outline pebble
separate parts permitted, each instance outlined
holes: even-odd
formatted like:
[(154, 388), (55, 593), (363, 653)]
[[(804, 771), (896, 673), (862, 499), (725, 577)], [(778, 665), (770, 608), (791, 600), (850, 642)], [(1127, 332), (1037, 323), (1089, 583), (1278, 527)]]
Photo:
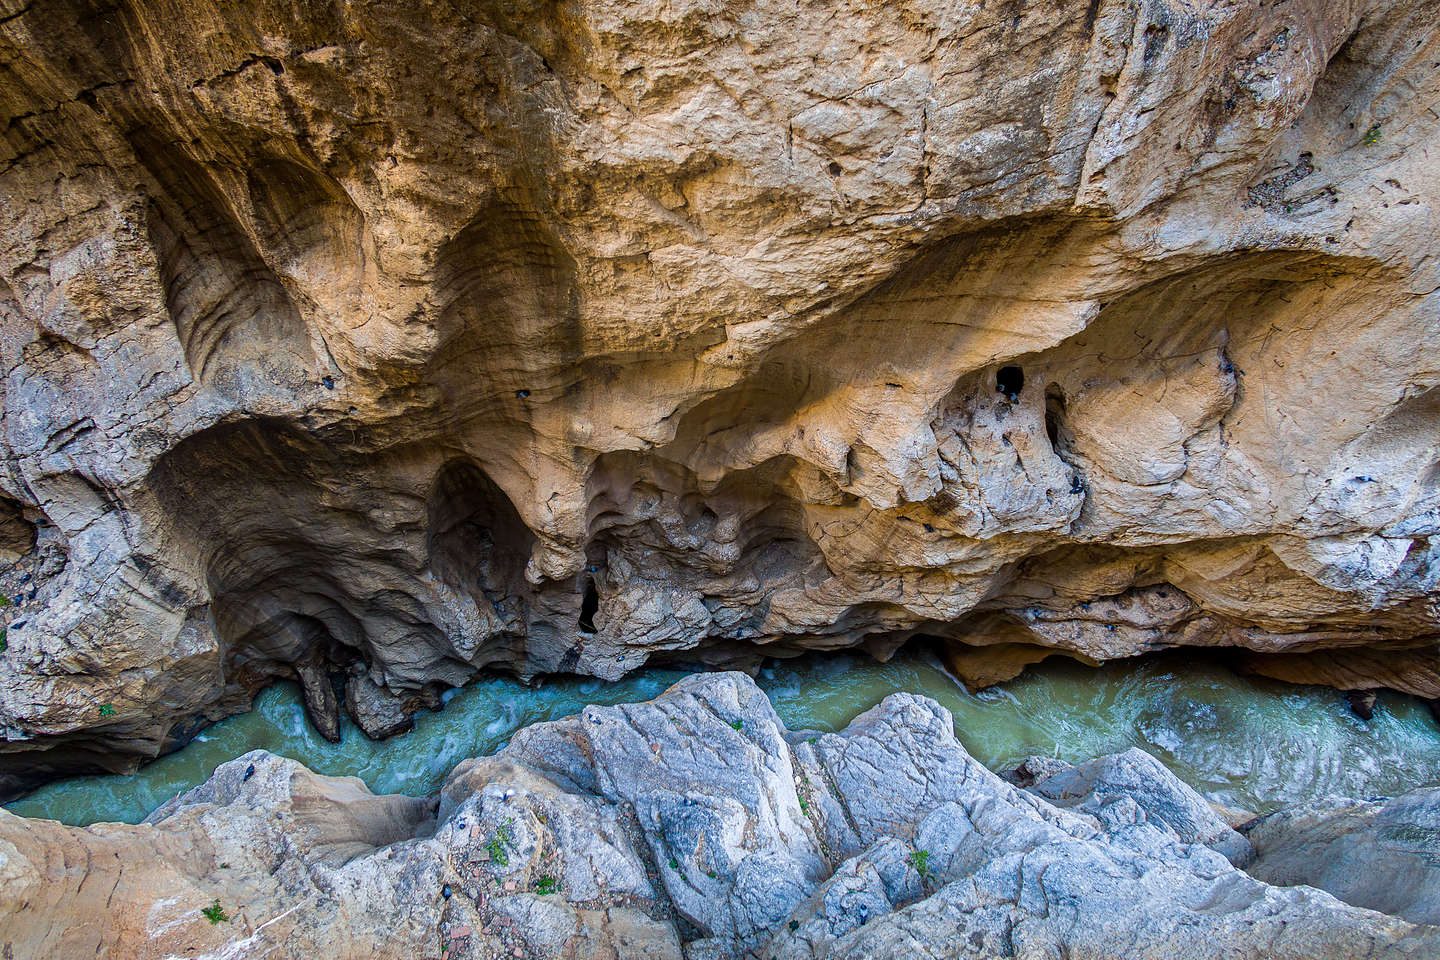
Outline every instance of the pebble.
[(504, 885), (504, 890), (507, 892), (513, 892), (517, 889), (517, 885), (515, 881), (506, 881)]

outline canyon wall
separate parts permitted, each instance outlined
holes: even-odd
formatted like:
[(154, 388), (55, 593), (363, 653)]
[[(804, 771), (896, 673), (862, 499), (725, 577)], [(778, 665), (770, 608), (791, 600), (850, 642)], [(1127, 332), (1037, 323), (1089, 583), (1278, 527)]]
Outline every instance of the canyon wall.
[(274, 677), (296, 677), (322, 730), (347, 708), (376, 734), (484, 668), (615, 677), (648, 663), (748, 666), (763, 656), (858, 645), (881, 657), (917, 633), (945, 638), (961, 671), (976, 649), (1021, 663), (1051, 649), (1098, 661), (1181, 644), (1239, 648), (1259, 664), (1435, 696), (1440, 475), (1440, 239), (1433, 207), (1440, 179), (1440, 23), (1425, 0), (1113, 0), (979, 3), (758, 0), (347, 3), (0, 0), (0, 349), (4, 356), (0, 548), (11, 561), (0, 677), (0, 796), (74, 770), (124, 769), (246, 705)]

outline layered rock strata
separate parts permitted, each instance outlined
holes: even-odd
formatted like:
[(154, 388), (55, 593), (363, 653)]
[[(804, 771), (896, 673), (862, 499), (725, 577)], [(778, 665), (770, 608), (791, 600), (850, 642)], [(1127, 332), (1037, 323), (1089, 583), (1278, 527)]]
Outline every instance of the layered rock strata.
[(985, 770), (955, 739), (952, 716), (928, 698), (896, 693), (836, 734), (788, 731), (748, 676), (733, 673), (690, 676), (650, 703), (587, 709), (576, 717), (526, 728), (495, 756), (463, 762), (429, 799), (371, 795), (357, 780), (320, 777), (291, 761), (256, 751), (221, 766), (209, 781), (159, 808), (143, 825), (72, 828), (0, 813), (0, 938), (9, 957), (357, 958), (647, 958), (681, 960), (1046, 956), (1299, 960), (1434, 956), (1440, 945), (1431, 898), (1440, 867), (1424, 853), (1440, 790), (1417, 791), (1387, 805), (1359, 804), (1364, 824), (1331, 822), (1318, 836), (1307, 813), (1263, 823), (1259, 866), (1281, 884), (1322, 844), (1350, 835), (1350, 847), (1325, 851), (1342, 864), (1374, 864), (1391, 834), (1403, 834), (1413, 854), (1384, 897), (1338, 870), (1301, 872), (1325, 888), (1271, 885), (1243, 872), (1256, 850), (1158, 762), (1136, 750), (1075, 767), (1051, 766), (1026, 792)]
[(682, 4), (599, 0), (373, 4), (218, 0), (181, 7), (156, 0), (0, 1), (0, 548), (24, 562), (0, 660), (0, 796), (75, 770), (123, 769), (178, 744), (279, 676), (300, 679), (322, 731), (346, 708), (377, 734), (400, 728), (415, 705), (487, 668), (616, 677), (647, 662), (741, 665), (803, 649), (863, 646), (880, 656), (916, 632), (967, 645), (1033, 644), (1102, 660), (1185, 643), (1294, 654), (1334, 648), (1435, 659), (1440, 397), (1436, 205), (1440, 27), (1427, 0), (1115, 0), (990, 3), (755, 0)]

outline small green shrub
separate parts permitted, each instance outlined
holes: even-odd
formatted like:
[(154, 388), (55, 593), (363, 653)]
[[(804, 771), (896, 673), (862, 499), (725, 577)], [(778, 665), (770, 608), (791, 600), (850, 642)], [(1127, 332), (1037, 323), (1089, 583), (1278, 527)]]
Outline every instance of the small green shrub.
[(542, 895), (547, 895), (557, 892), (560, 888), (560, 882), (558, 878), (550, 874), (544, 874), (539, 877), (535, 883), (535, 892)]
[(672, 857), (669, 861), (669, 865), (672, 870), (679, 870), (679, 865), (678, 860)]
[(222, 906), (218, 898), (216, 898), (209, 907), (203, 908), (201, 912), (212, 925), (216, 925), (223, 922), (229, 922), (230, 918)]
[(0, 653), (2, 653), (8, 648), (7, 633), (6, 629), (0, 629)]
[(0, 593), (0, 608), (4, 608), (12, 606), (12, 600), (8, 597)]
[(799, 929), (800, 923), (796, 920), (791, 919), (788, 923), (788, 928), (790, 932), (794, 932)]
[(513, 824), (513, 818), (507, 818), (495, 831), (486, 845), (491, 861), (501, 866), (507, 866), (509, 862), (508, 851), (513, 845), (513, 837), (510, 829)]
[(99, 710), (99, 715), (102, 717), (111, 717), (115, 715), (115, 708), (110, 703), (100, 705)]
[(737, 731), (743, 729), (743, 721), (738, 719), (730, 722), (730, 726)]
[(1372, 146), (1378, 144), (1382, 139), (1382, 129), (1380, 124), (1375, 124), (1365, 133), (1362, 139), (1362, 143), (1367, 146)]
[(908, 859), (911, 865), (916, 871), (922, 879), (928, 878), (930, 871), (928, 865), (929, 851), (922, 849), (917, 849), (910, 854)]

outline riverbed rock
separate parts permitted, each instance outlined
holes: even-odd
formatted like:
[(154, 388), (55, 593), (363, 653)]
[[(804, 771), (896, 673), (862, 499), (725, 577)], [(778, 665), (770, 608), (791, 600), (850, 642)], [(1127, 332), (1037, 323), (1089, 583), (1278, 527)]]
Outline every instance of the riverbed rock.
[(1419, 789), (1395, 798), (1324, 801), (1292, 807), (1270, 815), (1246, 830), (1258, 856), (1247, 869), (1253, 876), (1272, 884), (1307, 884), (1327, 891), (1348, 903), (1398, 916), (1416, 923), (1440, 924), (1440, 788)]
[[(1354, 906), (1310, 886), (1272, 886), (1246, 874), (1196, 838), (1195, 821), (1177, 814), (1173, 793), (1145, 780), (1155, 769), (1130, 753), (1100, 760), (1086, 787), (1106, 803), (1066, 808), (1004, 782), (965, 753), (946, 711), (928, 698), (895, 693), (837, 733), (790, 733), (747, 675), (692, 675), (649, 703), (587, 708), (578, 716), (526, 728), (498, 754), (460, 764), (433, 798), (372, 796), (357, 780), (316, 776), (296, 763), (258, 751), (221, 766), (210, 780), (159, 808), (140, 826), (109, 824), (80, 829), (0, 813), (0, 943), (16, 958), (81, 956), (213, 960), (242, 957), (425, 960), (511, 956), (675, 960), (878, 958), (1023, 955), (1110, 958), (1427, 958), (1440, 949), (1440, 929)], [(1434, 812), (1433, 797), (1389, 814), (1421, 830)]]
[(1102, 660), (1185, 643), (1298, 653), (1333, 648), (1434, 651), (1440, 522), (1436, 203), (1440, 28), (1429, 0), (988, 3), (743, 0), (720, 2), (210, 3), (0, 4), (0, 199), (0, 549), (27, 554), (38, 570), (31, 609), (0, 614), (0, 796), (68, 770), (121, 769), (173, 747), (205, 722), (246, 708), (257, 689), (310, 663), (316, 676), (364, 674), (395, 695), (467, 682), (484, 668), (615, 677), (649, 662), (734, 665), (811, 648), (863, 647), (882, 656), (919, 631), (959, 644), (1029, 643)]
[(441, 706), (440, 698), (428, 687), (402, 696), (378, 685), (357, 665), (346, 680), (344, 705), (348, 714), (369, 738), (380, 740), (408, 731), (414, 727), (414, 715), (420, 708), (437, 709)]
[(1186, 843), (1201, 843), (1226, 856), (1236, 866), (1245, 867), (1255, 854), (1249, 842), (1216, 813), (1211, 804), (1154, 758), (1136, 747), (1124, 752), (1100, 757), (1079, 765), (1061, 769), (1033, 781), (1025, 788), (1058, 806), (1090, 814), (1102, 824), (1109, 824), (1117, 811), (1122, 824), (1128, 822), (1133, 806), (1138, 806), (1149, 820), (1164, 824)]

